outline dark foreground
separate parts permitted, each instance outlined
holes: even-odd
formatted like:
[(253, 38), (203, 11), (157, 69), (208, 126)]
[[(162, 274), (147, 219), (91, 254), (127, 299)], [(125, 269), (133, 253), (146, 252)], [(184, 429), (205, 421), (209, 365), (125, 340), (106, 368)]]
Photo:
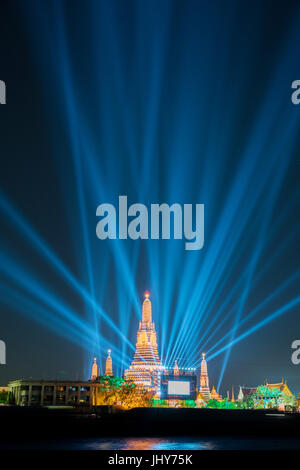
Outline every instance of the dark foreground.
[(7, 449), (74, 449), (96, 450), (119, 449), (137, 450), (188, 449), (201, 450), (218, 449), (300, 449), (300, 415), (260, 411), (189, 409), (135, 409), (128, 411), (116, 411), (101, 407), (94, 412), (81, 410), (52, 410), (46, 409), (3, 407), (0, 411), (0, 448)]

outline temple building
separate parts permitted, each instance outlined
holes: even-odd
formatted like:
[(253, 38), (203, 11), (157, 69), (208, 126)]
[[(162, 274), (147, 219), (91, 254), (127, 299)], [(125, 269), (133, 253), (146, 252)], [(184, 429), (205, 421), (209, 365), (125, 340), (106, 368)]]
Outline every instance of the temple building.
[(300, 394), (299, 392), (296, 402), (296, 404), (298, 412), (300, 412)]
[(241, 401), (247, 396), (256, 392), (257, 388), (258, 387), (250, 387), (240, 386), (239, 392), (238, 395), (238, 400)]
[[(289, 396), (294, 396), (287, 385), (286, 380), (285, 382), (282, 378), (282, 382), (270, 384), (266, 379), (264, 386), (271, 390), (271, 391), (275, 389), (279, 390), (282, 394)], [(257, 387), (248, 387), (240, 386), (240, 388), (238, 396), (238, 400), (241, 401), (246, 397), (251, 394), (255, 393), (257, 391)]]
[(205, 400), (202, 394), (200, 393), (202, 392), (198, 392), (197, 396), (196, 397), (196, 407), (198, 408), (202, 408), (207, 406), (207, 400)]
[(218, 400), (216, 401), (221, 401), (222, 399), (222, 398), (217, 392), (215, 388), (215, 386), (213, 386), (211, 392), (211, 399)]
[(209, 387), (209, 381), (207, 369), (207, 364), (205, 358), (205, 353), (203, 353), (202, 356), (201, 368), (200, 381), (200, 391), (201, 395), (206, 401), (210, 400), (211, 396), (210, 390)]
[(136, 350), (131, 364), (129, 368), (124, 371), (124, 378), (134, 381), (140, 388), (157, 392), (159, 388), (159, 373), (161, 365), (158, 352), (157, 339), (154, 322), (152, 320), (152, 307), (148, 291), (145, 294), (145, 299), (142, 306), (142, 320), (139, 324), (139, 328), (137, 334)]
[(108, 352), (108, 356), (106, 360), (106, 364), (105, 373), (104, 375), (107, 377), (111, 377), (113, 376), (112, 361), (111, 355), (111, 351), (109, 348)]
[(94, 357), (94, 361), (92, 366), (91, 379), (89, 380), (94, 381), (95, 381), (99, 375), (99, 368), (97, 363), (97, 359), (98, 358)]

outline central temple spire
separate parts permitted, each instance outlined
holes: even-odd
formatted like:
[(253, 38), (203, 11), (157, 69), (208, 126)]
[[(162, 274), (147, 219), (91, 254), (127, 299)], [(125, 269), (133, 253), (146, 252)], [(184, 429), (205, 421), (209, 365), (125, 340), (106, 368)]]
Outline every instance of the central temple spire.
[(151, 302), (149, 298), (150, 295), (149, 292), (145, 292), (145, 299), (143, 303), (142, 310), (142, 322), (144, 323), (148, 323), (152, 322), (152, 306)]
[(152, 306), (149, 298), (150, 294), (146, 292), (142, 307), (142, 320), (139, 324), (139, 328), (137, 334), (136, 350), (130, 368), (125, 370), (124, 375), (125, 379), (133, 380), (139, 387), (150, 390), (158, 391), (158, 373), (161, 365), (158, 352), (157, 339), (154, 322), (152, 320)]

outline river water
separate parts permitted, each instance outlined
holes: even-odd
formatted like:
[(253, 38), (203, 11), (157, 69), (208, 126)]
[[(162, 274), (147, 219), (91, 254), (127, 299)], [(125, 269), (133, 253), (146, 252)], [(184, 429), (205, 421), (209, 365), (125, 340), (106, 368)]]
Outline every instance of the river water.
[(295, 438), (278, 439), (270, 438), (247, 438), (215, 437), (200, 438), (194, 437), (158, 437), (106, 438), (92, 438), (65, 440), (53, 440), (16, 443), (4, 444), (6, 449), (35, 450), (134, 450), (150, 450), (157, 451), (164, 450), (171, 451), (188, 450), (192, 451), (201, 450), (300, 450), (300, 440)]

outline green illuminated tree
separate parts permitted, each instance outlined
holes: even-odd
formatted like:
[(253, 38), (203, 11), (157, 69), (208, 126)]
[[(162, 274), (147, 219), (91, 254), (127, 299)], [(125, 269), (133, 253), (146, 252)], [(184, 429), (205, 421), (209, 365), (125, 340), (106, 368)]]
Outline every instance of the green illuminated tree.
[[(256, 390), (256, 394), (259, 400), (260, 399), (268, 399), (272, 397), (273, 396), (272, 391), (269, 387), (263, 385), (259, 385)], [(277, 389), (272, 389), (275, 390)]]
[(119, 377), (108, 377), (102, 376), (98, 378), (99, 385), (96, 392), (96, 406), (111, 405), (116, 405), (124, 409), (128, 409), (136, 407), (145, 407), (151, 405), (151, 399), (153, 394), (139, 390), (133, 382), (125, 380)]
[(278, 388), (271, 388), (265, 385), (260, 385), (259, 387), (258, 385), (255, 395), (255, 407), (259, 409), (264, 408), (277, 408), (279, 403), (282, 399), (282, 393), (280, 389)]
[(185, 400), (184, 403), (184, 407), (187, 408), (195, 408), (196, 406), (196, 402), (193, 400)]
[(168, 407), (168, 402), (165, 400), (155, 399), (151, 399), (151, 406), (154, 407)]
[(226, 398), (222, 400), (219, 403), (219, 408), (222, 409), (235, 409), (236, 407), (234, 402), (232, 402)]
[(208, 408), (211, 408), (216, 409), (220, 408), (219, 405), (219, 401), (215, 399), (210, 399), (207, 403)]
[(245, 396), (242, 402), (245, 409), (254, 409), (255, 403), (256, 394), (254, 393), (252, 393)]
[(296, 405), (296, 401), (294, 395), (292, 395), (282, 394), (282, 401), (285, 407), (288, 408), (292, 408)]
[(0, 403), (2, 403), (7, 404), (9, 399), (9, 392), (4, 390), (0, 391)]

